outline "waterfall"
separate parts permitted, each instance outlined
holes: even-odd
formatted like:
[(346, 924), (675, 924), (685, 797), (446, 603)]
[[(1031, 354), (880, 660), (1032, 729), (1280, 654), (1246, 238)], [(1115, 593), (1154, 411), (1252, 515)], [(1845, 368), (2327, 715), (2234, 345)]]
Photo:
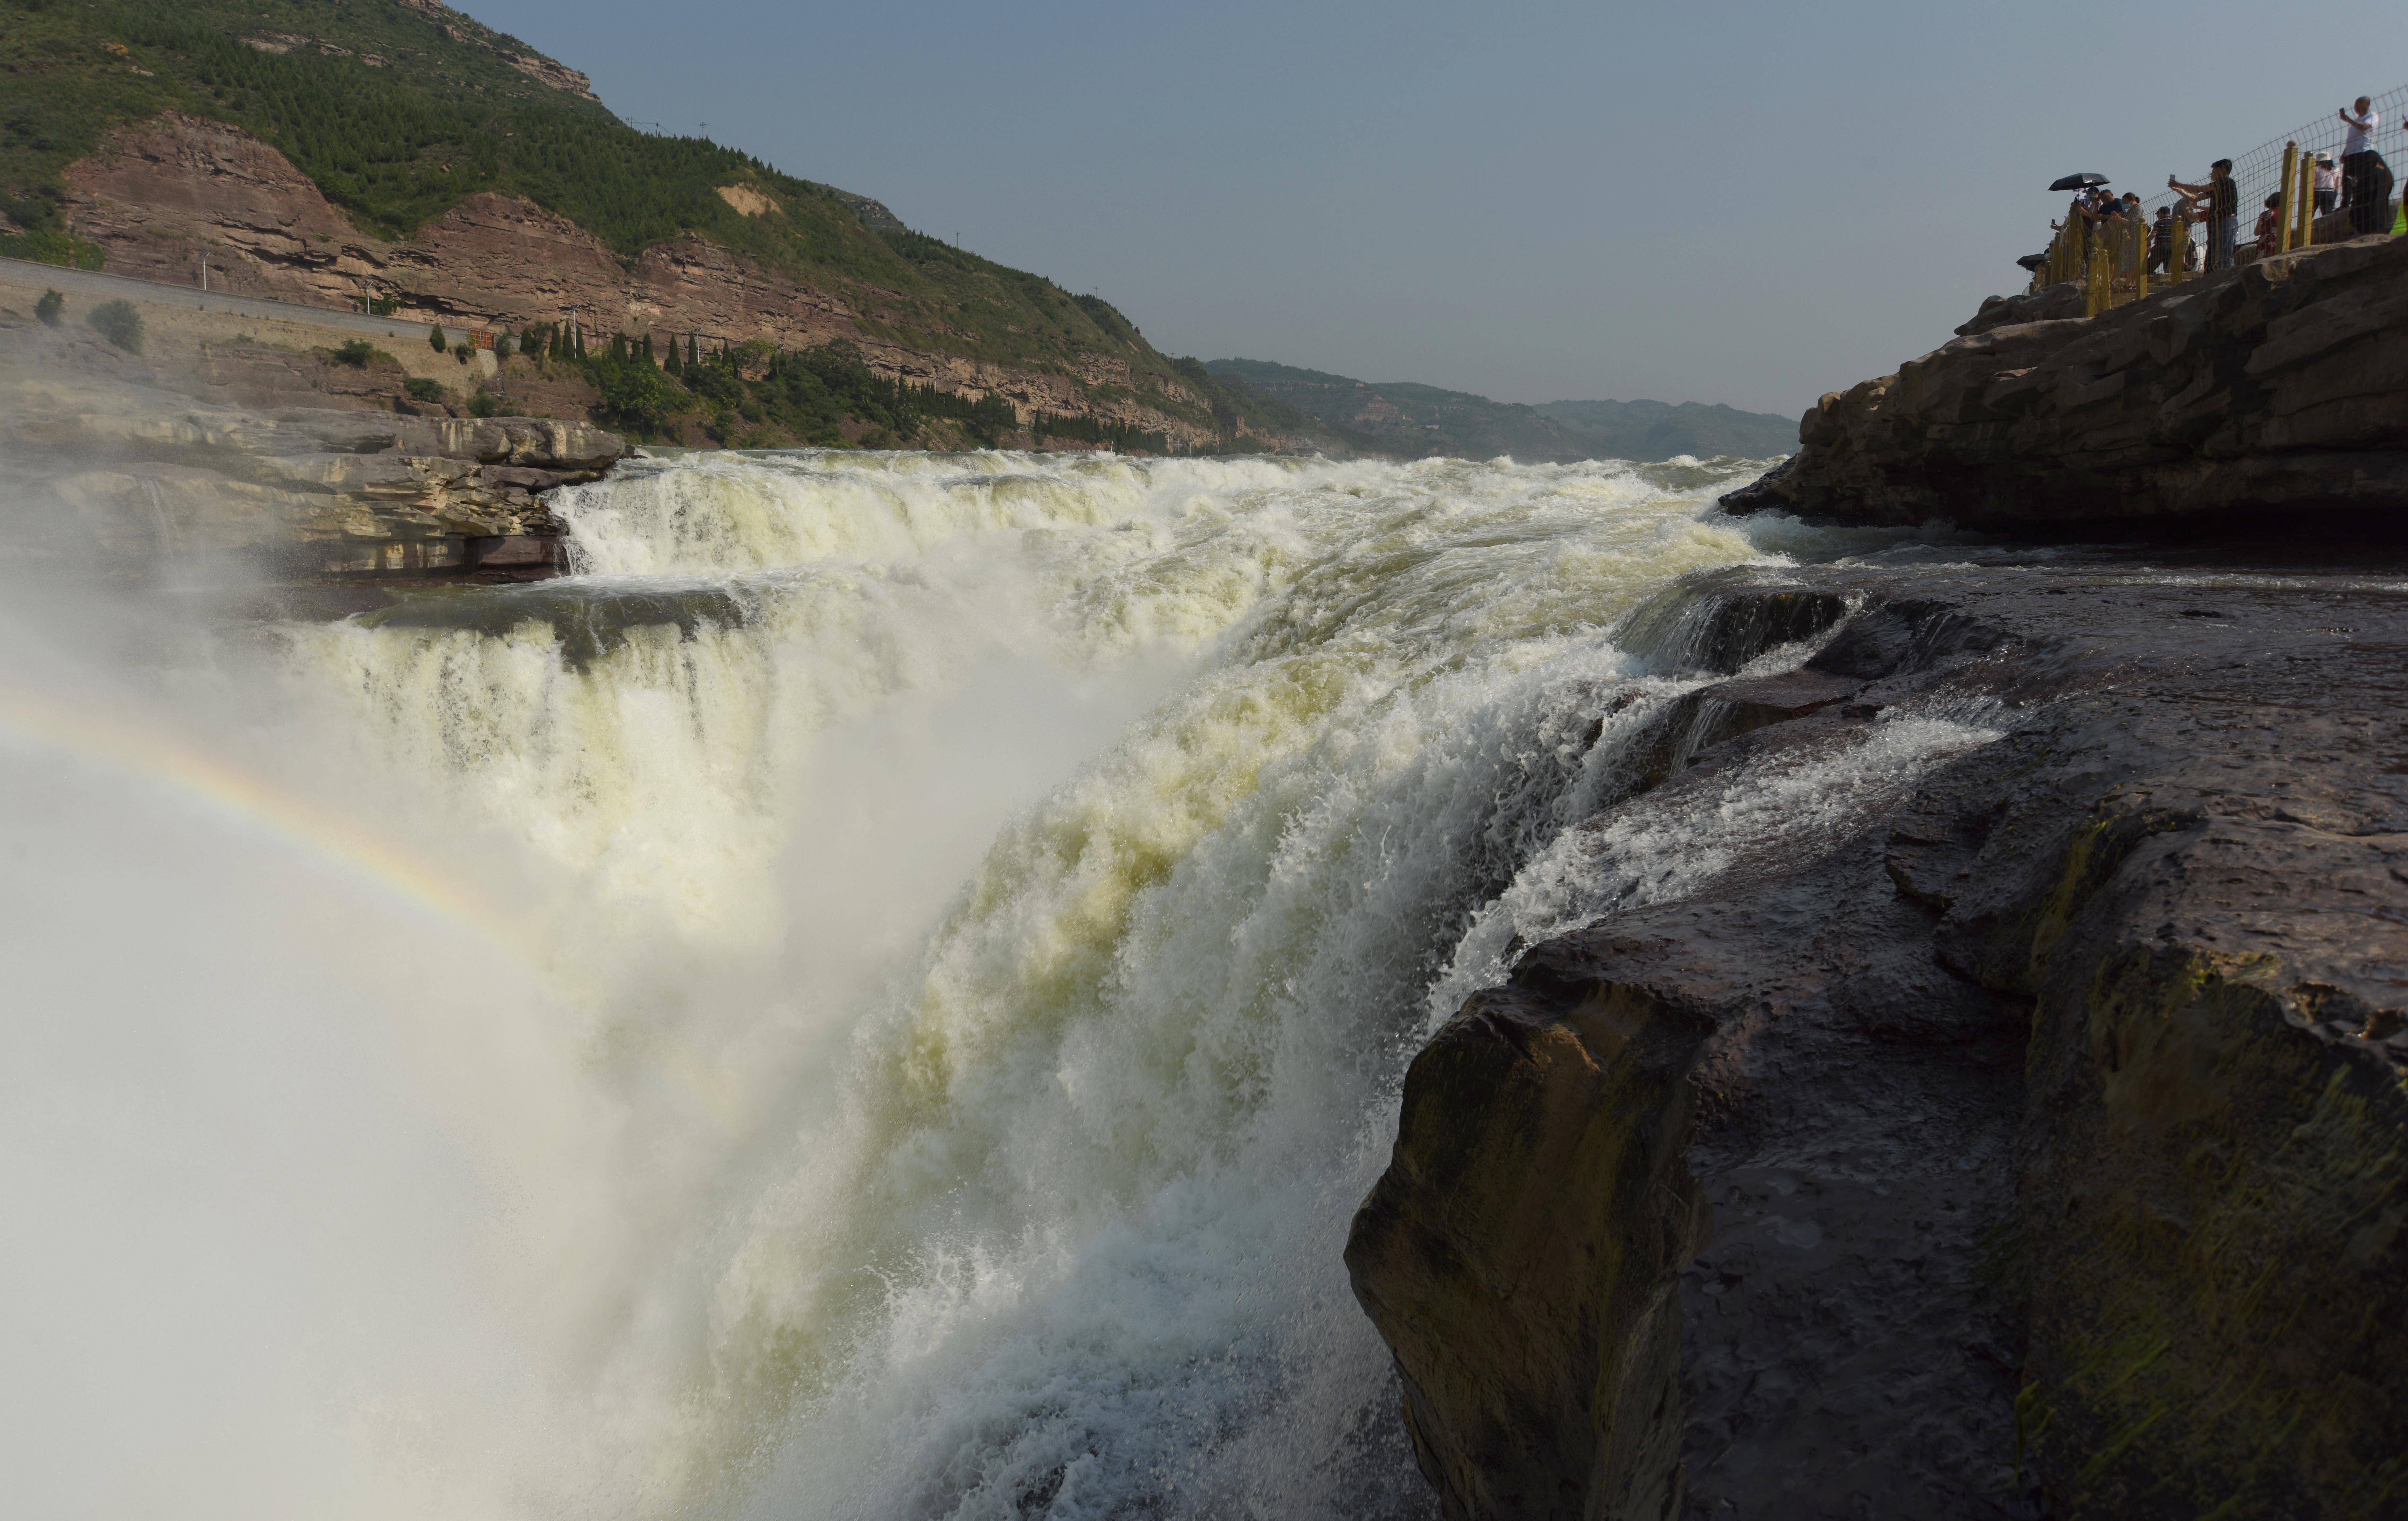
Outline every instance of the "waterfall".
[[(112, 831), (94, 854), (63, 824), (35, 848), (211, 896), (210, 987), (168, 1020), (179, 978), (128, 963), (80, 985), (18, 922), (32, 988), (83, 1021), (50, 1068), (101, 1106), (158, 1100), (251, 1181), (199, 1188), (219, 1209), (198, 1230), (236, 1284), (252, 1249), (294, 1302), (236, 1314), (278, 1348), (275, 1375), (246, 1381), (194, 1304), (150, 1326), (196, 1390), (223, 1383), (224, 1452), (252, 1456), (223, 1512), (566, 1516), (1423, 1515), (1386, 1354), (1351, 1299), (1339, 1253), (1352, 1211), (1386, 1159), (1402, 1071), (1437, 1020), (1503, 969), (1514, 937), (1590, 917), (1737, 814), (1654, 837), (1570, 830), (1620, 795), (1622, 743), (1716, 672), (1615, 632), (1644, 601), (1688, 573), (1836, 553), (1849, 542), (1775, 518), (1727, 521), (1710, 504), (1756, 468), (1739, 462), (1552, 465), (810, 453), (643, 461), (559, 497), (578, 574), (539, 585), (424, 591), (376, 615), (256, 631), (117, 693), (143, 816), (189, 844), (177, 864)], [(191, 822), (191, 790), (139, 758), (173, 736), (267, 798), (235, 821)], [(101, 807), (52, 752), (13, 745), (0, 760), (72, 823)], [(140, 1214), (129, 1165), (93, 1140), (75, 1175)], [(1858, 782), (1969, 739), (1895, 727)], [(428, 885), (401, 906), (312, 855), (322, 838), (351, 838), (337, 864)], [(110, 1069), (126, 1042), (160, 1042), (191, 1074)], [(139, 1469), (150, 1450), (122, 1433), (61, 1446)], [(55, 1228), (116, 1241), (66, 1200)], [(265, 1104), (280, 1129), (248, 1139), (241, 1114)], [(103, 1307), (61, 1269), (60, 1303)], [(357, 1191), (390, 1174), (391, 1211)], [(215, 1046), (191, 1020), (249, 1033)]]

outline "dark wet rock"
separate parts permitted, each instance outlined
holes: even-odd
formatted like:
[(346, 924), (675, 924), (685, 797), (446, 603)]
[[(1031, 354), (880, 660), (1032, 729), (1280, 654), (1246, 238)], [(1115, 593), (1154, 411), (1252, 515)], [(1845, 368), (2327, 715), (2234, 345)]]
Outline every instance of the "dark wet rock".
[(2223, 523), (2265, 529), (2316, 523), (2396, 533), (2408, 491), (2408, 240), (2373, 237), (2278, 256), (2170, 288), (2088, 320), (2062, 308), (2064, 286), (1988, 307), (1952, 341), (1885, 376), (1826, 396), (1800, 422), (1800, 452), (1760, 481), (1724, 498), (1731, 510), (1784, 509), (1820, 523), (1914, 524), (1936, 519), (1982, 529), (2044, 532)]
[(1771, 713), (1584, 828), (1713, 808), (1745, 768), (1838, 755), (1891, 722), (1981, 713), (2000, 734), (1857, 806), (1746, 851), (1698, 887), (1542, 944), (1443, 1028), (1409, 1074), (1395, 1160), (1358, 1216), (1347, 1257), (1360, 1298), (1397, 1355), (1418, 1454), (1450, 1516), (1641, 1517), (2378, 1515), (2398, 1514), (2408, 1378), (2408, 596), (2396, 571), (2230, 575), (2225, 567), (2048, 560), (2000, 572), (1831, 567), (1801, 578), (1856, 610), (1794, 674), (1722, 682), (1723, 701)]

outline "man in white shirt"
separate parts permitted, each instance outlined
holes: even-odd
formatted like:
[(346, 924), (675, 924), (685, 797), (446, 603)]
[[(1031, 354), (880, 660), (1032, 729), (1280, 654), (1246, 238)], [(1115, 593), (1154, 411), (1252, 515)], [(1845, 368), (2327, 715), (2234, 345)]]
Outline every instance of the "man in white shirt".
[(2379, 123), (2379, 114), (2372, 108), (2371, 98), (2360, 96), (2348, 108), (2336, 112), (2348, 130), (2341, 161), (2344, 179), (2344, 205), (2348, 211), (2353, 230), (2360, 236), (2390, 230), (2389, 197), (2391, 178), (2386, 165), (2373, 144), (2373, 135)]
[(2343, 151), (2344, 160), (2351, 155), (2373, 150), (2373, 135), (2379, 123), (2379, 113), (2372, 110), (2370, 97), (2360, 96), (2355, 101), (2352, 108), (2340, 110), (2336, 114), (2349, 130)]

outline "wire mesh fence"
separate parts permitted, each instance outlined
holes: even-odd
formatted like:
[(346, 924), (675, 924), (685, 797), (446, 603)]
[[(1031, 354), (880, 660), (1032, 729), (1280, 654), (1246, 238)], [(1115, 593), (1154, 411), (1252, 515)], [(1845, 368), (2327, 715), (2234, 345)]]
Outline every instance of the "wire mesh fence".
[[(2231, 192), (2211, 189), (2212, 170), (2205, 165), (2175, 171), (2172, 177), (2191, 192), (2152, 188), (2132, 218), (2103, 214), (2124, 208), (2077, 196), (2044, 253), (2023, 261), (2033, 271), (2032, 289), (2065, 280), (2101, 287), (2088, 304), (2095, 309), (2145, 294), (2150, 274), (2178, 281), (2192, 272), (2300, 246), (2335, 241), (2371, 232), (2390, 232), (2404, 215), (2384, 149), (2408, 150), (2408, 85), (2369, 97), (2376, 121), (2366, 140), (2372, 153), (2354, 163), (2344, 152), (2352, 130), (2338, 110), (2230, 157)], [(2220, 200), (2234, 212), (2229, 244), (2220, 243), (2209, 211)]]
[[(2354, 101), (2335, 101), (2335, 109), (2287, 133), (2276, 136), (2244, 153), (2210, 152), (2207, 160), (2230, 156), (2243, 222), (2250, 222), (2268, 196), (2279, 194), (2286, 147), (2295, 144), (2302, 154), (2329, 153), (2338, 165), (2348, 130), (2335, 112)], [(2380, 120), (2372, 139), (2376, 151), (2408, 147), (2401, 130), (2408, 119), (2408, 85), (2370, 97)], [(2154, 194), (2143, 189), (2144, 207), (2153, 217), (2157, 207), (2172, 205), (2179, 198), (2175, 193), (2159, 189)], [(2208, 178), (2207, 162), (2173, 170), (2174, 178), (2187, 183), (2201, 183)]]

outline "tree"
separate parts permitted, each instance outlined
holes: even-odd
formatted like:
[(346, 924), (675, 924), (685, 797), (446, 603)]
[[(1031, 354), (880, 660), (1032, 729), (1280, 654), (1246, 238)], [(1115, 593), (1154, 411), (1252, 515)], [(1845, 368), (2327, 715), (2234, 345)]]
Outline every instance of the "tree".
[(700, 364), (697, 335), (691, 331), (687, 341), (686, 359), (686, 366), (690, 371)]
[(432, 350), (438, 353), (447, 352), (447, 342), (441, 323), (438, 322), (430, 328), (429, 343)]
[(606, 424), (642, 435), (666, 432), (669, 418), (691, 403), (655, 366), (632, 360), (622, 362), (600, 361), (592, 366), (592, 375), (600, 395), (599, 410)]
[(64, 299), (62, 294), (54, 289), (47, 289), (36, 304), (35, 310), (37, 319), (46, 325), (55, 327), (60, 324)]
[(657, 363), (652, 336), (648, 331), (641, 340), (641, 356), (648, 363)]
[(143, 323), (136, 309), (125, 300), (112, 300), (94, 309), (87, 319), (88, 323), (105, 338), (113, 344), (131, 352), (139, 353), (143, 346)]

